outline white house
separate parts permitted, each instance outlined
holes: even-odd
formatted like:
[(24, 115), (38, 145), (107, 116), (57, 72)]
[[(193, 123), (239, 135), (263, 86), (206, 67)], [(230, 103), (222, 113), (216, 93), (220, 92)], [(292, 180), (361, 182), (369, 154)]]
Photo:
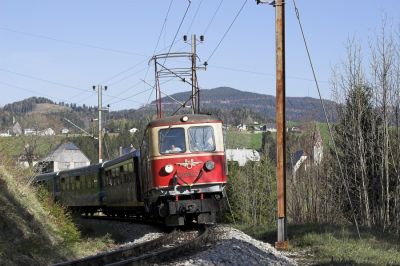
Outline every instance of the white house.
[(41, 172), (55, 172), (63, 170), (86, 166), (90, 165), (90, 161), (86, 155), (82, 153), (76, 145), (71, 142), (67, 142), (60, 145), (51, 153), (43, 159), (38, 163), (38, 168), (41, 169)]
[(0, 137), (10, 137), (11, 135), (9, 131), (9, 130), (5, 133), (0, 133)]
[(38, 132), (38, 135), (43, 136), (51, 136), (55, 135), (55, 131), (51, 128), (48, 128), (42, 131)]
[(228, 161), (234, 161), (238, 162), (239, 166), (243, 166), (249, 161), (260, 161), (260, 154), (256, 150), (250, 149), (226, 149), (226, 157)]
[(137, 128), (132, 128), (128, 130), (130, 131), (129, 132), (132, 134), (136, 133), (138, 130)]
[(30, 128), (26, 128), (25, 130), (24, 128), (24, 135), (36, 135), (37, 133), (38, 132), (34, 129)]
[(236, 127), (240, 130), (238, 131), (247, 131), (247, 126), (244, 124), (240, 124)]

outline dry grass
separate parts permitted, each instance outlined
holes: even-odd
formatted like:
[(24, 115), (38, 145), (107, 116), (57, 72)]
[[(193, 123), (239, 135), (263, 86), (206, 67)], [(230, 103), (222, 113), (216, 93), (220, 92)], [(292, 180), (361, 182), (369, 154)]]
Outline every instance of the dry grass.
[(27, 185), (27, 178), (33, 174), (28, 171), (14, 166), (12, 162), (2, 159), (0, 162), (0, 265), (46, 265), (92, 254), (102, 250), (105, 250), (112, 240), (107, 236), (101, 236), (96, 238), (82, 239), (80, 233), (70, 217), (61, 206), (54, 204), (50, 201), (47, 193), (31, 186)]

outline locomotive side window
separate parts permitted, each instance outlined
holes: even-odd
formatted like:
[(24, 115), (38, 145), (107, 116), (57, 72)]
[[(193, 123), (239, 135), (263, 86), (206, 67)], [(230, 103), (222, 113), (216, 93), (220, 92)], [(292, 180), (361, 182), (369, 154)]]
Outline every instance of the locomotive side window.
[(159, 147), (160, 153), (182, 153), (186, 151), (185, 138), (184, 128), (168, 128), (166, 129), (161, 129), (159, 132)]
[(201, 126), (199, 127), (191, 127), (188, 129), (189, 141), (189, 147), (190, 151), (215, 151), (215, 147), (214, 132), (212, 127), (210, 126)]

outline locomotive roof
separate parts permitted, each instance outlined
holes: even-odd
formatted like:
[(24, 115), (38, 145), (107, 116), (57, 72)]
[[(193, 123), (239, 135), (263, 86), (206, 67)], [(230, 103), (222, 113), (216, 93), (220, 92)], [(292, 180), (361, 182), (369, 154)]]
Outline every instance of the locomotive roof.
[[(200, 123), (204, 123), (223, 122), (218, 118), (214, 116), (208, 115), (188, 114), (184, 114), (186, 115), (179, 115), (171, 116), (155, 120), (149, 122), (148, 127), (153, 127), (177, 124), (183, 124)], [(182, 118), (186, 116), (189, 119), (185, 122), (182, 121)]]

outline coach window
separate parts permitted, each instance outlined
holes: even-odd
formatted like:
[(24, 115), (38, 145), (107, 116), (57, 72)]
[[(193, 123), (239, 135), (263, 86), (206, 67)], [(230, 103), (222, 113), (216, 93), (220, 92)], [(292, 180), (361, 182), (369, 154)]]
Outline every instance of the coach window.
[(186, 151), (185, 138), (184, 128), (168, 128), (166, 129), (161, 129), (159, 132), (159, 147), (160, 153), (164, 154), (167, 153), (182, 153)]
[(190, 127), (188, 131), (189, 139), (189, 147), (190, 151), (215, 151), (215, 147), (214, 132), (212, 127), (210, 126), (202, 126), (200, 127)]
[(61, 178), (61, 190), (64, 191), (65, 189), (65, 178)]
[(131, 173), (133, 173), (133, 164), (131, 163), (128, 164), (128, 169), (130, 170), (127, 170)]
[(75, 176), (76, 189), (80, 189), (80, 176)]

